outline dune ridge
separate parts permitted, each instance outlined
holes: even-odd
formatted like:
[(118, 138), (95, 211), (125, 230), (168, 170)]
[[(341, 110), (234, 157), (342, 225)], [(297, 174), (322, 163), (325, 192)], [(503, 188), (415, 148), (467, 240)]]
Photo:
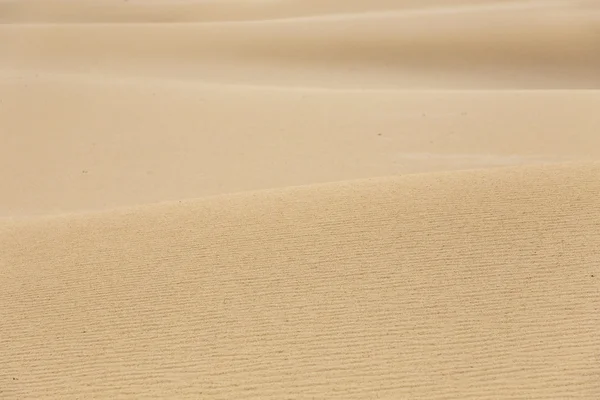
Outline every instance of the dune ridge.
[[(585, 7), (573, 2), (534, 2), (535, 8), (521, 2), (510, 4), (486, 1), (481, 5), (442, 7), (455, 13), (442, 12), (418, 13), (401, 7), (373, 13), (363, 9), (352, 14), (338, 11), (325, 17), (311, 16), (298, 19), (243, 21), (213, 21), (209, 23), (130, 23), (109, 24), (91, 23), (69, 24), (62, 23), (0, 24), (0, 41), (8, 43), (0, 60), (0, 68), (37, 68), (66, 72), (89, 72), (100, 70), (114, 74), (157, 76), (173, 75), (195, 79), (202, 77), (221, 82), (251, 83), (259, 79), (262, 84), (284, 83), (295, 85), (416, 88), (597, 89), (600, 82), (597, 72), (600, 68), (600, 10), (591, 3)], [(235, 2), (230, 13), (235, 15)]]
[(600, 114), (596, 112), (600, 94), (592, 90), (503, 91), (487, 90), (463, 91), (333, 90), (225, 86), (215, 83), (119, 78), (89, 75), (13, 72), (0, 80), (0, 90), (6, 95), (0, 104), (0, 124), (9, 135), (0, 148), (0, 189), (4, 193), (0, 208), (0, 216), (39, 215), (108, 208), (234, 192), (411, 173), (600, 159)]
[(454, 12), (462, 12), (481, 9), (511, 9), (554, 8), (566, 5), (580, 9), (593, 9), (594, 0), (564, 1), (533, 0), (521, 1), (456, 0), (451, 3), (435, 0), (405, 0), (401, 2), (393, 0), (375, 0), (367, 2), (360, 0), (351, 0), (343, 2), (289, 1), (285, 2), (271, 1), (171, 1), (167, 3), (163, 1), (120, 1), (29, 0), (25, 2), (17, 0), (2, 0), (0, 4), (0, 23), (132, 23), (138, 22), (155, 23), (173, 22), (254, 21), (263, 21), (277, 19), (340, 15), (356, 13), (391, 12), (399, 10), (419, 13)]
[(600, 344), (599, 254), (594, 249), (600, 248), (600, 163), (579, 163), (412, 175), (247, 193), (101, 213), (3, 222), (0, 226), (0, 263), (4, 276), (0, 298), (2, 318), (0, 357), (5, 365), (0, 372), (3, 395), (8, 398), (144, 397), (149, 398), (400, 398), (594, 398), (600, 391), (598, 363)]

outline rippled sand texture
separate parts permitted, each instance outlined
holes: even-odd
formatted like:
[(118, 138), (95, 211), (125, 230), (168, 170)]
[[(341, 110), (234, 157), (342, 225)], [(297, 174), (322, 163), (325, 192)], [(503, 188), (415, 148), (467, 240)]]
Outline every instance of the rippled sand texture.
[(0, 0), (0, 399), (178, 398), (205, 399), (534, 399), (600, 399), (600, 3), (596, 1), (387, 0)]

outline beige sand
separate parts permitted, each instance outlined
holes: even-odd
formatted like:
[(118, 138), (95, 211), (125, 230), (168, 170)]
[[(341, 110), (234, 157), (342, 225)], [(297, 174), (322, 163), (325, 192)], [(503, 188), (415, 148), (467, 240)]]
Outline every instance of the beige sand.
[(529, 399), (600, 398), (600, 3), (594, 1), (368, 0), (0, 0), (0, 399), (174, 398), (243, 399), (324, 398)]

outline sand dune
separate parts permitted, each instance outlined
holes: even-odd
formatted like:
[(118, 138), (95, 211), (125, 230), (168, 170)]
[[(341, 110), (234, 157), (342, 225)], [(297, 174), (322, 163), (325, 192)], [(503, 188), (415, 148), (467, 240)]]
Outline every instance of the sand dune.
[(428, 11), (419, 13), (404, 10), (370, 13), (333, 14), (324, 18), (316, 17), (248, 22), (95, 24), (66, 24), (48, 23), (0, 25), (0, 40), (8, 44), (0, 67), (23, 68), (76, 72), (96, 72), (142, 76), (173, 76), (190, 79), (208, 79), (213, 81), (323, 87), (432, 88), (586, 89), (599, 87), (600, 53), (600, 9), (573, 7), (570, 2), (561, 2), (547, 7), (508, 7), (503, 3), (479, 7), (459, 7), (456, 13)]
[(399, 399), (600, 399), (600, 7), (597, 1), (387, 0), (176, 0), (0, 0), (0, 276), (0, 399), (158, 398), (259, 399)]
[(600, 326), (598, 280), (600, 257), (600, 164), (583, 164), (420, 175), (265, 191), (104, 213), (45, 218), (7, 223), (0, 232), (5, 282), (1, 295), (3, 327), (4, 395), (11, 397), (129, 397), (300, 398), (415, 398), (558, 398), (565, 397), (594, 398), (600, 391), (598, 363)]
[[(127, 79), (23, 74), (0, 78), (0, 86), (5, 94), (0, 111), (0, 119), (12, 134), (0, 149), (0, 177), (5, 193), (0, 216), (57, 213), (117, 207), (240, 191), (420, 172), (600, 159), (600, 115), (597, 111), (600, 98), (598, 91), (539, 91), (519, 92), (467, 91), (403, 92), (298, 90), (272, 89)], [(35, 135), (41, 124), (46, 134)]]

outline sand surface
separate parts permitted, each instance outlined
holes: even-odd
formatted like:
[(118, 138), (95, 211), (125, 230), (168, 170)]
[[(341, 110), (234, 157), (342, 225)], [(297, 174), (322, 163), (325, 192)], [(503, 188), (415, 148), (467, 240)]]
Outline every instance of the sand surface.
[(0, 0), (0, 399), (180, 398), (199, 399), (600, 399), (600, 1), (589, 0)]

